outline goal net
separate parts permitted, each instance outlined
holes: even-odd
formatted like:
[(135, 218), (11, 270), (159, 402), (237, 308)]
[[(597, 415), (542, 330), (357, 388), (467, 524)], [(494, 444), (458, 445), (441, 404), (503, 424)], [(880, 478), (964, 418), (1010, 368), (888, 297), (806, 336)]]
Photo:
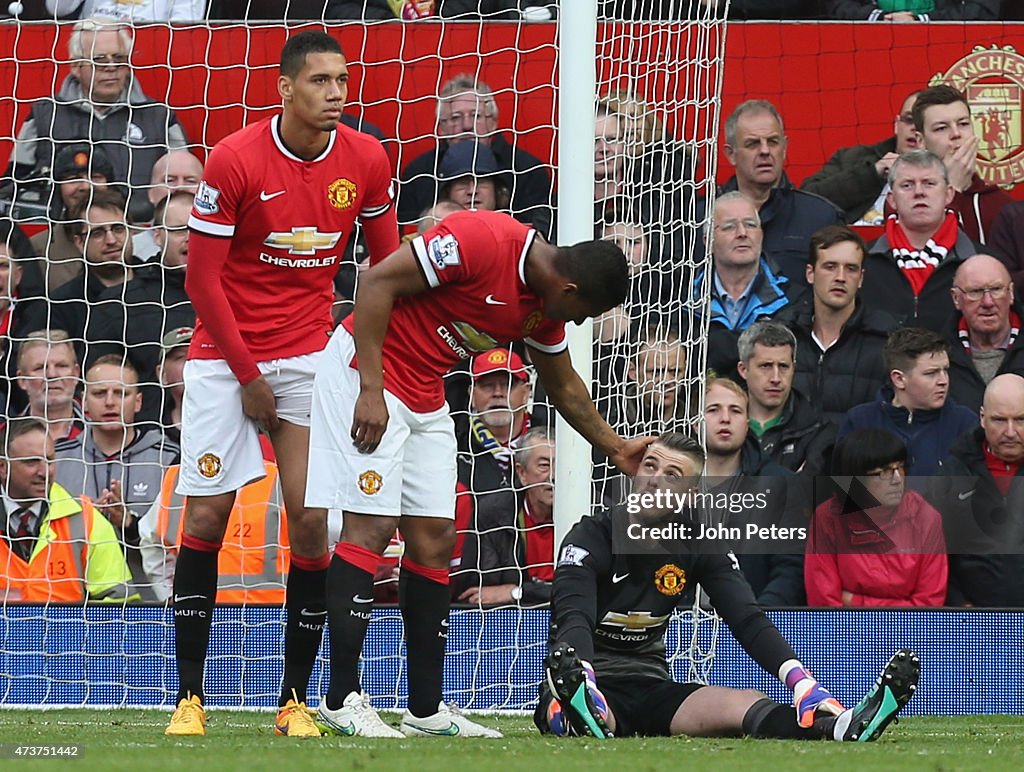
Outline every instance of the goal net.
[[(394, 2), (339, 4), (369, 8), (364, 19), (325, 19), (292, 2), (284, 19), (142, 21), (117, 28), (121, 47), (74, 49), (75, 23), (51, 19), (0, 25), (0, 151), (13, 161), (0, 186), (0, 277), (7, 253), (21, 284), (3, 296), (4, 418), (27, 413), (45, 418), (62, 452), (82, 462), (58, 465), (58, 481), (72, 492), (99, 497), (118, 479), (128, 518), (118, 515), (113, 533), (127, 546), (130, 601), (111, 591), (102, 603), (84, 603), (73, 554), (63, 576), (44, 579), (64, 588), (45, 599), (25, 589), (10, 544), (0, 569), (0, 705), (170, 705), (176, 693), (172, 616), (167, 604), (182, 503), (169, 494), (179, 393), (175, 361), (192, 323), (180, 294), (183, 226), (168, 193), (196, 182), (158, 164), (167, 150), (188, 150), (199, 163), (225, 135), (278, 111), (277, 64), (282, 44), (298, 28), (326, 29), (343, 44), (352, 77), (345, 115), (363, 130), (380, 134), (400, 182), (399, 218), (408, 236), (433, 215), (426, 211), (441, 198), (506, 209), (553, 240), (557, 227), (556, 188), (576, 184), (557, 174), (557, 143), (589, 141), (577, 126), (558, 126), (558, 94), (575, 85), (559, 81), (559, 26), (573, 25), (586, 4), (529, 2), (461, 4), (478, 12), (457, 15), (457, 2), (404, 4), (441, 13), (410, 22), (383, 18)], [(595, 177), (579, 188), (580, 205), (593, 210), (594, 237), (616, 240), (631, 259), (632, 290), (625, 305), (594, 322), (594, 401), (623, 436), (688, 429), (700, 410), (707, 331), (691, 324), (694, 278), (702, 266), (696, 198), (713, 193), (725, 26), (702, 2), (647, 2), (598, 4), (595, 110), (582, 124), (595, 129)], [(274, 706), (282, 668), (282, 610), (287, 544), (272, 474), (232, 515), (207, 668), (207, 698), (213, 706)], [(445, 680), (445, 697), (473, 709), (528, 709), (534, 701), (546, 645), (547, 611), (523, 601), (481, 607), (454, 599)], [(471, 480), (484, 463), (500, 462), (498, 487), (464, 494), (506, 494), (505, 523), (481, 529), (472, 506), (460, 534), (463, 559), (496, 533), (508, 551), (508, 564), (459, 563), (452, 578), (472, 600), (510, 575), (518, 585), (543, 577), (550, 556), (536, 557), (534, 537), (548, 526), (521, 518), (527, 487), (516, 480), (520, 451), (478, 447), (473, 440), (496, 436), (471, 403), (469, 365), (453, 372), (446, 389), (461, 436), (460, 462)], [(402, 545), (396, 539), (378, 576), (378, 600), (363, 657), (364, 686), (380, 707), (403, 707), (406, 689), (401, 618), (392, 601)], [(143, 397), (132, 426), (112, 452), (84, 457), (82, 447), (100, 422), (85, 376), (99, 356), (110, 353), (132, 364)], [(669, 637), (670, 658), (678, 678), (707, 680), (717, 638), (717, 617), (696, 607), (675, 619)], [(75, 86), (86, 69), (98, 79), (93, 90), (128, 88), (132, 99), (91, 122)], [(126, 236), (133, 240), (131, 272), (85, 270), (90, 247)], [(104, 185), (129, 196), (125, 235), (111, 218), (71, 217), (75, 201), (100, 202)], [(580, 459), (598, 505), (623, 495), (622, 481), (603, 459)], [(339, 315), (348, 312), (364, 247), (355, 239), (336, 280)], [(554, 422), (548, 399), (532, 380), (526, 409), (532, 429)], [(320, 657), (309, 692), (313, 703), (326, 690), (326, 661)], [(87, 151), (60, 155), (60, 142), (81, 138)], [(144, 436), (160, 436), (150, 454), (131, 457)], [(212, 9), (244, 17), (247, 4), (214, 3)], [(58, 139), (32, 156), (25, 139)], [(68, 104), (79, 106), (75, 126), (63, 122)], [(474, 176), (470, 199), (454, 183)], [(136, 393), (123, 367), (121, 392)], [(143, 97), (160, 109), (139, 111)], [(131, 116), (115, 132), (120, 110)], [(473, 152), (449, 152), (467, 142)]]

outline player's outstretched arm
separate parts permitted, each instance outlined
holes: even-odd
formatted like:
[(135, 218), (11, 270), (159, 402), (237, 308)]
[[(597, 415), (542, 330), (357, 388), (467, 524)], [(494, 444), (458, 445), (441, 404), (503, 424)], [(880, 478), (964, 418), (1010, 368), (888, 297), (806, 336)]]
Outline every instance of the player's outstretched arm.
[(388, 413), (383, 396), (383, 371), (382, 356), (383, 342), (396, 298), (425, 292), (429, 287), (409, 244), (402, 246), (383, 261), (361, 274), (355, 299), (353, 327), (360, 380), (360, 393), (356, 403), (351, 434), (352, 440), (360, 452), (369, 453), (376, 449), (387, 427)]
[(590, 443), (606, 454), (611, 462), (623, 472), (630, 475), (635, 474), (643, 454), (655, 437), (641, 437), (627, 440), (618, 435), (597, 410), (586, 387), (572, 366), (568, 351), (550, 354), (531, 347), (531, 358), (543, 386), (555, 407), (568, 423)]

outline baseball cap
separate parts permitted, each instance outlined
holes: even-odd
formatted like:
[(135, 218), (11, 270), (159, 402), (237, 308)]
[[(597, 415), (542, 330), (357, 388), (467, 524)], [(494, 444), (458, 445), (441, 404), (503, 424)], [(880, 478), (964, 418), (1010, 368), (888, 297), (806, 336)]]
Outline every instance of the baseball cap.
[(498, 175), (502, 173), (493, 151), (487, 146), (475, 141), (466, 140), (455, 143), (449, 146), (440, 164), (438, 177), (441, 182), (449, 182), (467, 176), (484, 177)]
[(170, 349), (189, 344), (193, 336), (194, 328), (185, 326), (173, 329), (167, 332), (162, 339), (162, 344), (165, 349)]
[(471, 372), (474, 379), (495, 372), (509, 372), (516, 378), (525, 381), (530, 379), (522, 359), (517, 353), (500, 348), (495, 348), (480, 354), (472, 359)]
[(62, 181), (80, 174), (90, 175), (95, 174), (102, 175), (109, 182), (114, 182), (114, 170), (112, 162), (103, 150), (88, 143), (83, 142), (64, 146), (56, 155), (53, 168), (53, 176), (55, 180)]

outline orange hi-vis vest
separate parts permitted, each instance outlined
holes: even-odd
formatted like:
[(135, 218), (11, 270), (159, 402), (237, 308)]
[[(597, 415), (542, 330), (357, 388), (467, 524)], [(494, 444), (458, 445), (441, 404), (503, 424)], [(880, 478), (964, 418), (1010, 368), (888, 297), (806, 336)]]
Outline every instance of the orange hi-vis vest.
[(115, 530), (107, 520), (96, 512), (88, 498), (76, 499), (58, 485), (53, 484), (48, 497), (46, 513), (39, 526), (39, 535), (27, 562), (14, 551), (6, 538), (0, 538), (0, 602), (19, 601), (37, 603), (80, 603), (85, 600), (113, 602), (127, 599), (130, 574)]
[[(218, 603), (276, 604), (283, 605), (289, 560), (286, 514), (276, 464), (265, 461), (266, 477), (243, 487), (237, 494), (230, 514), (224, 539), (218, 560)], [(164, 475), (157, 524), (157, 533), (164, 543), (180, 545), (184, 519), (183, 515), (186, 497), (175, 492), (179, 466), (171, 466)]]

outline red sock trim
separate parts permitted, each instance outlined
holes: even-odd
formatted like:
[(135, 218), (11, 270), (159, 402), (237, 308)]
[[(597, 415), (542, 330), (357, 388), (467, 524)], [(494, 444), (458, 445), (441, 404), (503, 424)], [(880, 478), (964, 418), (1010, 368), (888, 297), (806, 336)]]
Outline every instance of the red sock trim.
[(403, 558), (401, 565), (401, 570), (407, 570), (426, 579), (445, 586), (449, 585), (449, 572), (448, 568), (430, 568), (417, 563), (407, 558)]
[(222, 546), (222, 541), (213, 542), (193, 537), (183, 533), (182, 536), (182, 545), (191, 549), (202, 552), (219, 552)]
[(290, 557), (290, 565), (305, 571), (313, 572), (326, 570), (330, 566), (331, 557), (330, 553), (324, 553), (321, 557), (312, 558), (300, 556), (292, 553)]
[(350, 543), (340, 542), (335, 547), (334, 554), (341, 559), (374, 576), (382, 555), (380, 555), (366, 548)]

